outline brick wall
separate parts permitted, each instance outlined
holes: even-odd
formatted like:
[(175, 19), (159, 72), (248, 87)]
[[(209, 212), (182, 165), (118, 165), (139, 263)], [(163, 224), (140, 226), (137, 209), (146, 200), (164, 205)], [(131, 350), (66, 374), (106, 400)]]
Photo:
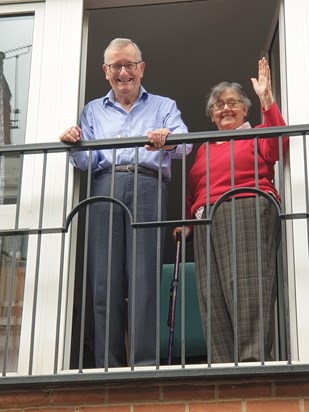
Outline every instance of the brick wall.
[(0, 385), (0, 411), (21, 412), (45, 412), (49, 411), (64, 412), (201, 412), (309, 412), (309, 377), (296, 378), (292, 376), (273, 380), (249, 378), (245, 381), (231, 379), (213, 382), (200, 380), (189, 381), (156, 383), (138, 382), (140, 383), (97, 385), (87, 383), (67, 389), (54, 388), (2, 391)]

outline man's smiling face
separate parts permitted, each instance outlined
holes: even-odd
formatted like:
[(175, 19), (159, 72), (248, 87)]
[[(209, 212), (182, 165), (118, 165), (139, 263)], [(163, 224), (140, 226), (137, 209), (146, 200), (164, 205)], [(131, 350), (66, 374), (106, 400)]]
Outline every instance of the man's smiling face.
[[(137, 52), (133, 45), (129, 45), (121, 48), (113, 48), (108, 52), (107, 63), (102, 66), (104, 72), (107, 80), (108, 80), (114, 92), (116, 101), (117, 100), (132, 98), (136, 99), (139, 93), (139, 90), (145, 67), (145, 63), (139, 60)], [(125, 65), (124, 64), (139, 62), (135, 71), (131, 70), (127, 71), (125, 67), (121, 67), (121, 70), (117, 73), (112, 73), (109, 67), (112, 64), (116, 64)]]

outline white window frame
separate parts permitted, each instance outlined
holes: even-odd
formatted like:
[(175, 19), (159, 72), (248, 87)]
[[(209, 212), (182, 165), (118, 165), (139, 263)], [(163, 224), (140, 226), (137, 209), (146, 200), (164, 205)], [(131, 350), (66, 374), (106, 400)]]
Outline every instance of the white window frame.
[[(280, 61), (282, 114), (289, 125), (298, 124), (309, 124), (309, 104), (308, 100), (309, 90), (309, 81), (308, 77), (309, 65), (309, 5), (307, 0), (280, 0), (278, 4)], [(304, 227), (304, 220), (286, 221), (287, 237), (289, 304), (291, 348), (291, 358), (293, 362), (307, 363), (309, 359), (309, 349), (308, 345), (309, 333), (309, 326), (307, 320), (308, 303), (307, 292), (309, 288), (309, 275), (308, 239)], [(306, 211), (306, 200), (304, 196), (304, 171), (302, 139), (292, 138), (289, 152), (286, 159), (285, 180), (286, 213), (293, 213)], [(264, 50), (269, 50), (270, 38)], [(306, 161), (309, 162), (309, 154)]]
[[(13, 4), (0, 5), (0, 16), (28, 13), (34, 14), (34, 28), (25, 143), (39, 143), (59, 141), (58, 136), (66, 128), (77, 122), (78, 114), (78, 107), (83, 0), (47, 0), (38, 2), (26, 3), (20, 1)], [(48, 374), (54, 372), (54, 362), (58, 295), (61, 234), (41, 236), (38, 291), (36, 305), (33, 354), (32, 374)], [(36, 268), (36, 256), (38, 248), (38, 236), (31, 235), (29, 239), (23, 309), (19, 359), (17, 374), (29, 374), (29, 369), (34, 283)], [(22, 182), (20, 222), (19, 227), (28, 228), (38, 228), (40, 208), (41, 183), (38, 177), (42, 175), (42, 157), (25, 155)], [(44, 227), (62, 227), (63, 185), (58, 183), (63, 181), (65, 166), (65, 154), (56, 154), (49, 157), (46, 176), (46, 196), (44, 202)], [(70, 233), (67, 235), (62, 303), (59, 356), (57, 368), (60, 372), (64, 366), (65, 327), (67, 311), (66, 303), (69, 278), (68, 270)], [(15, 222), (16, 205), (2, 205), (0, 209), (0, 224), (2, 229), (13, 229)], [(71, 167), (68, 198), (69, 204), (73, 202), (73, 175)]]

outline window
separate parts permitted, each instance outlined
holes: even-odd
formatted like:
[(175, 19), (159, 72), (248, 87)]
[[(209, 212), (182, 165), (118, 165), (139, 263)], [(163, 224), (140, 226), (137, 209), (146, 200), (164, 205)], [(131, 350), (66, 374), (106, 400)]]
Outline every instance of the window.
[[(26, 123), (31, 59), (34, 15), (16, 15), (8, 16), (0, 16), (0, 145), (15, 144), (25, 144)], [(23, 304), (24, 282), (28, 236), (2, 236), (0, 240), (0, 320), (0, 359), (6, 366), (6, 370), (10, 372), (17, 370), (17, 366), (21, 328), (21, 321)], [(7, 155), (0, 158), (0, 205), (16, 204), (19, 184), (20, 166), (20, 156)]]
[[(34, 15), (0, 16), (0, 80), (1, 84), (0, 91), (0, 145), (7, 144), (23, 144), (25, 141), (26, 121), (30, 71)], [(16, 197), (18, 188), (19, 172), (20, 167), (18, 158), (11, 156), (2, 157), (0, 165), (0, 204), (9, 204), (16, 203)]]

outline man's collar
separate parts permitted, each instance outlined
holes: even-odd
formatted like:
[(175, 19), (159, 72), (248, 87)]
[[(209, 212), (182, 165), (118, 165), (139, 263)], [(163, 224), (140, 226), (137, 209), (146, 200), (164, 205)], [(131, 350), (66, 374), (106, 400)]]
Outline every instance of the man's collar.
[[(109, 104), (115, 105), (116, 101), (115, 100), (114, 91), (111, 89), (103, 98), (103, 105), (105, 106)], [(140, 101), (142, 100), (147, 101), (149, 95), (148, 93), (143, 86), (140, 86), (140, 89), (138, 99)]]

